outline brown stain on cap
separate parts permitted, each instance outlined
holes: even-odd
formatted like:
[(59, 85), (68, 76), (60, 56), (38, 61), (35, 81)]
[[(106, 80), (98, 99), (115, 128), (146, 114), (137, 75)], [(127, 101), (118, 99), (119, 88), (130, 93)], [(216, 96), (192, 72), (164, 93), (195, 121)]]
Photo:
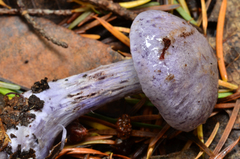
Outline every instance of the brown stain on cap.
[(174, 79), (174, 75), (173, 74), (169, 74), (166, 78), (165, 80), (168, 81), (170, 81)]

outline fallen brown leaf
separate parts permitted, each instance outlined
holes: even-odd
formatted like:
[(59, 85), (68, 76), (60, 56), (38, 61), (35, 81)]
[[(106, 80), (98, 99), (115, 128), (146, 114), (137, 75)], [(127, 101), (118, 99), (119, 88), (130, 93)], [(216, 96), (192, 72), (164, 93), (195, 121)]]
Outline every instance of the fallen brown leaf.
[(0, 69), (0, 77), (4, 78), (18, 84), (29, 88), (34, 82), (46, 77), (50, 80), (62, 78), (92, 69), (99, 66), (117, 61), (122, 60), (122, 56), (115, 52), (108, 46), (98, 41), (87, 38), (84, 38), (76, 34), (72, 31), (57, 25), (48, 20), (41, 18), (36, 18), (36, 21), (51, 35), (62, 41), (68, 43), (69, 48), (65, 49), (55, 45), (40, 36), (27, 25), (27, 23), (17, 16), (6, 17), (8, 16), (1, 16), (0, 19), (1, 26), (0, 33), (0, 65), (2, 69)]

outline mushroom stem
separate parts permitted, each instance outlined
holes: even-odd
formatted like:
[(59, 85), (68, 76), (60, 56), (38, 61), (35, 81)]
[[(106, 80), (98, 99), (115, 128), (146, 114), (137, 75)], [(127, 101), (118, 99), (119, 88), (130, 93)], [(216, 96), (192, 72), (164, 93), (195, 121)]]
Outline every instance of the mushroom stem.
[(40, 93), (35, 94), (30, 91), (24, 93), (23, 96), (28, 98), (33, 94), (35, 95), (44, 101), (44, 106), (41, 112), (37, 112), (32, 110), (30, 112), (36, 115), (35, 120), (27, 126), (17, 126), (18, 130), (12, 128), (6, 131), (9, 136), (12, 132), (17, 138), (12, 138), (9, 144), (12, 148), (12, 152), (16, 152), (19, 144), (21, 144), (21, 149), (27, 151), (31, 148), (35, 150), (36, 158), (39, 159), (43, 159), (48, 155), (56, 136), (64, 129), (62, 126), (66, 126), (75, 119), (84, 114), (96, 109), (101, 106), (112, 101), (117, 100), (128, 95), (141, 92), (141, 88), (137, 74), (134, 68), (132, 60), (126, 60), (99, 67), (90, 71), (52, 82), (48, 83), (50, 88)]

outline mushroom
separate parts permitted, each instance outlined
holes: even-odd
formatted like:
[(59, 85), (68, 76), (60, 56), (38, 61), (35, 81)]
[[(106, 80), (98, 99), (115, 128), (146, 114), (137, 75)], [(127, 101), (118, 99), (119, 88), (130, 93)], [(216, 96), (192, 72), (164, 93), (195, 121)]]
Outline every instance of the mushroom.
[[(44, 106), (41, 111), (30, 110), (29, 112), (36, 115), (35, 119), (26, 126), (21, 125), (17, 125), (17, 129), (13, 128), (6, 130), (9, 137), (12, 133), (15, 137), (7, 145), (12, 148), (12, 152), (34, 150), (37, 159), (43, 159), (48, 155), (56, 136), (63, 130), (62, 137), (62, 141), (64, 141), (66, 134), (65, 127), (72, 121), (80, 116), (105, 104), (131, 94), (139, 93), (143, 91), (157, 108), (165, 120), (169, 124), (174, 128), (184, 131), (190, 131), (206, 121), (212, 111), (217, 99), (218, 76), (217, 61), (213, 52), (206, 39), (193, 27), (185, 21), (173, 15), (160, 11), (147, 11), (138, 15), (132, 24), (130, 36), (132, 59), (126, 60), (111, 64), (102, 66), (86, 72), (53, 82), (48, 83), (50, 88), (39, 93), (34, 93), (30, 91), (23, 93), (24, 97), (28, 98), (34, 95), (44, 102)], [(1, 151), (0, 156), (6, 155), (6, 151)], [(65, 143), (62, 142), (61, 149)]]
[(190, 131), (194, 129), (199, 125), (205, 122), (210, 115), (217, 101), (218, 79), (217, 61), (214, 53), (204, 36), (197, 31), (198, 30), (182, 19), (168, 13), (154, 10), (150, 10), (139, 14), (135, 19), (131, 27), (130, 39), (131, 41), (131, 52), (133, 57), (135, 69), (136, 69), (143, 91), (151, 101), (158, 109), (161, 115), (170, 126), (179, 130), (186, 131)]

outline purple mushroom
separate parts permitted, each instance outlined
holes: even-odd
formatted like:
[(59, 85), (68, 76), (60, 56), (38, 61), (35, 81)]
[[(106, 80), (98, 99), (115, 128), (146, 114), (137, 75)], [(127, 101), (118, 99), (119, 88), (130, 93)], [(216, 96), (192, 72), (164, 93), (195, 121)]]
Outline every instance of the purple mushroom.
[(199, 125), (205, 122), (210, 115), (217, 101), (218, 79), (217, 61), (212, 49), (203, 35), (199, 33), (196, 29), (184, 20), (165, 12), (151, 10), (139, 14), (135, 19), (131, 27), (130, 39), (131, 41), (131, 52), (133, 57), (134, 65), (138, 75), (143, 91), (157, 108), (162, 116), (170, 126), (183, 131), (191, 131)]
[[(34, 93), (30, 90), (22, 95), (28, 99), (33, 94), (45, 102), (42, 111), (37, 111), (31, 110), (30, 113), (35, 114), (35, 119), (28, 126), (17, 125), (17, 129), (13, 128), (7, 130), (8, 136), (15, 135), (8, 144), (14, 154), (15, 151), (26, 152), (33, 150), (37, 159), (44, 159), (49, 153), (56, 136), (63, 130), (62, 137), (62, 141), (64, 141), (66, 134), (65, 127), (76, 118), (107, 103), (121, 98), (125, 96), (137, 93), (144, 92), (158, 109), (163, 118), (173, 127), (179, 130), (186, 131), (190, 131), (206, 121), (212, 111), (217, 99), (218, 76), (217, 61), (215, 56), (211, 48), (205, 38), (193, 27), (185, 21), (173, 15), (160, 11), (147, 11), (138, 15), (132, 24), (130, 36), (131, 46), (131, 52), (133, 56), (133, 60), (126, 60), (108, 65), (102, 66), (90, 71), (52, 82), (48, 83), (50, 88), (39, 93)], [(0, 154), (1, 159), (10, 155), (4, 149)], [(63, 147), (63, 142), (61, 148)]]

